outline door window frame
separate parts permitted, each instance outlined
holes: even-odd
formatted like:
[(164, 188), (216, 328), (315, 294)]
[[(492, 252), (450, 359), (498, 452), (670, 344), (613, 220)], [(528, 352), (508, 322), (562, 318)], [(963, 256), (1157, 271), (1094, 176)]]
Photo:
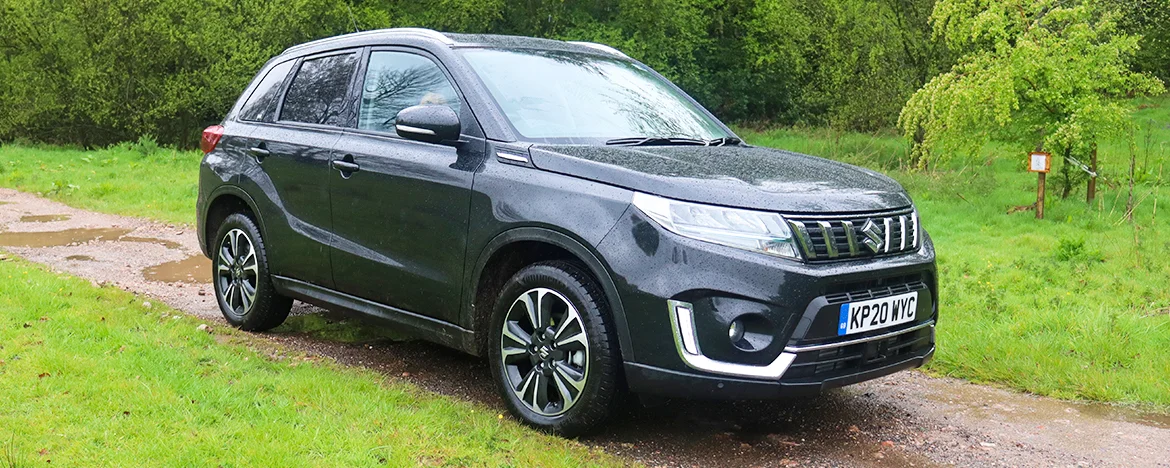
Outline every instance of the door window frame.
[(482, 139), (481, 130), (469, 134), (468, 129), (478, 129), (478, 122), (463, 91), (460, 87), (458, 82), (443, 62), (435, 55), (424, 49), (401, 45), (379, 45), (365, 48), (364, 56), (360, 63), (359, 73), (356, 74), (351, 91), (356, 93), (357, 105), (354, 109), (352, 124), (345, 130), (350, 133), (365, 135), (391, 138), (395, 140), (406, 141), (439, 146), (449, 146), (438, 144), (406, 139), (392, 131), (388, 131), (358, 128), (357, 123), (361, 110), (361, 95), (364, 91), (365, 78), (368, 73), (368, 68), (373, 52), (388, 52), (403, 53), (418, 56), (428, 60), (435, 64), (453, 89), (460, 102), (459, 118), (461, 126), (461, 137), (468, 136)]
[(304, 56), (297, 58), (293, 70), (283, 84), (280, 93), (280, 99), (275, 110), (275, 116), (272, 122), (263, 122), (280, 126), (320, 129), (332, 129), (345, 130), (356, 126), (356, 119), (357, 113), (352, 109), (346, 121), (341, 125), (318, 124), (281, 119), (281, 114), (289, 89), (299, 73), (305, 61), (334, 56), (357, 54), (358, 59), (345, 92), (344, 102), (351, 102), (355, 99), (360, 99), (360, 95), (354, 96), (355, 81), (359, 75), (359, 71), (364, 69), (370, 47), (356, 47), (352, 48), (332, 50)]

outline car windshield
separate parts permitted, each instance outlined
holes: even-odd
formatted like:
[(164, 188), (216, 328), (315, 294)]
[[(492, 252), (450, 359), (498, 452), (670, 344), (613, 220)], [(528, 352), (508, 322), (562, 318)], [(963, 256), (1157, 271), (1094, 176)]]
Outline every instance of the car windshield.
[(619, 58), (558, 51), (489, 49), (466, 49), (462, 53), (489, 90), (517, 132), (525, 139), (551, 143), (594, 144), (612, 140), (642, 137), (711, 140), (732, 137), (721, 125), (675, 87), (640, 64)]

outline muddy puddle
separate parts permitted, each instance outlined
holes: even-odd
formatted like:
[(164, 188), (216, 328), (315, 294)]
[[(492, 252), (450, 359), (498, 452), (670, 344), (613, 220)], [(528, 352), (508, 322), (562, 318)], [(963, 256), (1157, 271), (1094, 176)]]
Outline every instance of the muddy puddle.
[(77, 261), (95, 261), (94, 257), (87, 255), (70, 255), (65, 258), (66, 260)]
[(48, 215), (28, 215), (20, 217), (20, 222), (37, 222), (42, 223), (47, 222), (62, 221), (70, 219), (70, 215), (62, 214), (50, 214)]
[(162, 264), (143, 269), (143, 276), (146, 280), (171, 283), (211, 283), (211, 260), (201, 255), (194, 255), (181, 260)]
[(77, 228), (60, 231), (40, 232), (0, 232), (0, 246), (13, 247), (31, 247), (35, 248), (61, 246), (83, 243), (98, 240), (114, 240), (130, 232), (132, 229), (118, 228)]
[[(148, 237), (126, 236), (132, 229), (112, 228), (76, 228), (60, 231), (22, 232), (0, 232), (0, 246), (21, 247), (50, 247), (77, 244), (98, 240), (133, 242), (160, 245), (170, 249), (179, 249), (183, 248), (178, 242)], [(22, 222), (43, 222), (60, 221), (69, 219), (69, 215), (31, 215), (20, 218)]]
[(985, 418), (1032, 424), (1043, 422), (1048, 424), (1065, 423), (1070, 419), (1080, 416), (1090, 419), (1106, 420), (1139, 424), (1164, 429), (1170, 429), (1170, 415), (1145, 412), (1132, 408), (1102, 403), (1060, 401), (1043, 398), (1029, 398), (1013, 395), (1005, 396), (978, 388), (972, 388), (946, 394), (932, 394), (927, 396), (930, 400), (962, 406), (973, 415)]
[(121, 236), (116, 240), (122, 241), (154, 244), (161, 245), (169, 249), (179, 249), (182, 247), (179, 243), (172, 241), (147, 237), (125, 236)]

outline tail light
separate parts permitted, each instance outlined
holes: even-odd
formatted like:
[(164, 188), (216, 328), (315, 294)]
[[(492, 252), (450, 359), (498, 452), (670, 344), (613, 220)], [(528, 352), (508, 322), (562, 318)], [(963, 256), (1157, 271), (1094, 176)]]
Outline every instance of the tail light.
[(208, 153), (214, 150), (224, 133), (224, 127), (221, 125), (215, 125), (207, 127), (203, 132), (200, 144), (200, 148), (204, 153)]

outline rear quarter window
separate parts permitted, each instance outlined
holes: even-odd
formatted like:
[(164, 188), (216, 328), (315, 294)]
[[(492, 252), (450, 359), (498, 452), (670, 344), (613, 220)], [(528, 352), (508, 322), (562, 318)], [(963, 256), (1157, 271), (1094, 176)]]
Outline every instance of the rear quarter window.
[(247, 121), (270, 121), (274, 119), (280, 92), (283, 84), (296, 61), (290, 60), (272, 67), (254, 90), (248, 100), (242, 107), (239, 119)]
[(350, 82), (358, 61), (358, 55), (354, 53), (335, 55), (304, 60), (288, 88), (280, 114), (280, 120), (298, 122), (339, 126), (344, 125), (348, 120), (353, 106), (346, 99)]

